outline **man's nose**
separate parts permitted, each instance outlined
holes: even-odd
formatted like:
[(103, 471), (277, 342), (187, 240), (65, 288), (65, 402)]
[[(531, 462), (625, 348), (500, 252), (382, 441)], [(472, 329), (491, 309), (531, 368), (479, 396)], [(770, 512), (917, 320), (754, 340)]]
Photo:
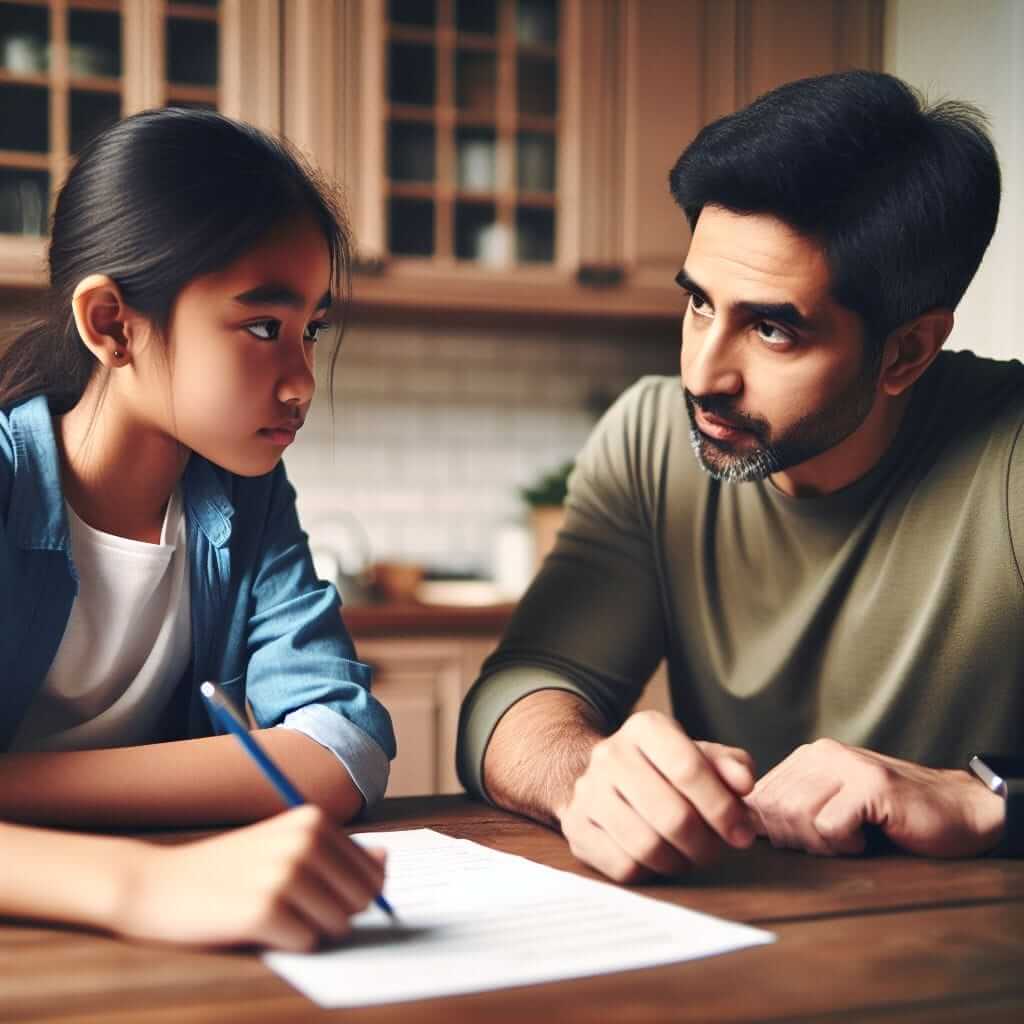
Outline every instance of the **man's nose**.
[(681, 351), (681, 376), (684, 387), (695, 396), (714, 394), (738, 395), (742, 391), (743, 381), (739, 356), (733, 343), (725, 330), (716, 323), (700, 331), (692, 330), (684, 334)]

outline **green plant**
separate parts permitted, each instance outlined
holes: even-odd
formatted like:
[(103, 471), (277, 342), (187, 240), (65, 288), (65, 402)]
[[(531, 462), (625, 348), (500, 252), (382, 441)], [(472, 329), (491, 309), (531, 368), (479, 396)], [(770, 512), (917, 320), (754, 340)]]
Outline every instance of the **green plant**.
[(524, 501), (532, 507), (541, 506), (561, 506), (565, 499), (567, 491), (567, 481), (575, 463), (571, 460), (556, 468), (543, 474), (537, 482), (530, 486), (520, 488), (520, 493)]

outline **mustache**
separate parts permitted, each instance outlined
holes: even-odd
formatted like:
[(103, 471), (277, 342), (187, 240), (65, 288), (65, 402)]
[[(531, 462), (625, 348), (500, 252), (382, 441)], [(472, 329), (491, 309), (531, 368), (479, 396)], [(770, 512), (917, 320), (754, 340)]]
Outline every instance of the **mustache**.
[(762, 439), (770, 437), (770, 426), (765, 419), (739, 411), (735, 408), (733, 399), (726, 395), (713, 394), (697, 397), (683, 387), (683, 395), (692, 419), (695, 408), (735, 428), (747, 431)]

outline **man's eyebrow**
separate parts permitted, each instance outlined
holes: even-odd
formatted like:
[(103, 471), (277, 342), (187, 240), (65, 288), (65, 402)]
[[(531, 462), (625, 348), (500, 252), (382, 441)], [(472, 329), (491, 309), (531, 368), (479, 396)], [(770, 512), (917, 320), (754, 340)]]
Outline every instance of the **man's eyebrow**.
[(692, 279), (684, 268), (679, 270), (675, 277), (675, 282), (680, 288), (697, 295), (702, 299), (706, 299), (706, 294), (697, 282)]
[[(742, 301), (735, 304), (735, 308), (759, 319), (775, 321), (798, 329), (809, 330), (814, 329), (814, 323), (797, 309), (793, 303), (786, 302), (778, 303)], [(675, 280), (680, 287), (696, 295), (702, 300), (710, 302), (704, 289), (688, 275), (684, 268), (677, 273)]]
[[(234, 301), (251, 306), (271, 305), (282, 306), (295, 309), (302, 309), (305, 305), (305, 298), (291, 287), (285, 284), (271, 282), (256, 287), (235, 296)], [(330, 308), (333, 301), (332, 294), (328, 291), (322, 295), (316, 307), (317, 310)]]

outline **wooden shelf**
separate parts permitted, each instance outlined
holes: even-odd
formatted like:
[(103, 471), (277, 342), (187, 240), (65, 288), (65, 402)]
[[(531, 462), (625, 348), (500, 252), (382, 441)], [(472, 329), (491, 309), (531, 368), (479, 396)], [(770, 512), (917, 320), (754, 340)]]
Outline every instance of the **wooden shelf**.
[[(69, 0), (68, 5), (68, 10), (81, 10), (120, 14), (122, 11), (122, 0)], [(47, 0), (43, 0), (40, 6), (48, 6)], [(19, 3), (25, 0), (18, 0)]]
[(515, 46), (516, 54), (520, 56), (557, 60), (560, 55), (560, 51), (557, 45), (521, 42), (517, 40)]
[(166, 13), (169, 18), (217, 22), (219, 18), (219, 10), (215, 7), (209, 7), (199, 4), (173, 2), (167, 4)]
[(0, 167), (30, 170), (48, 171), (50, 167), (50, 159), (49, 154), (18, 151), (0, 150)]
[(167, 98), (169, 103), (180, 101), (192, 103), (206, 103), (216, 106), (218, 99), (218, 92), (217, 87), (213, 86), (190, 85), (182, 83), (167, 82)]
[(68, 76), (68, 87), (74, 91), (99, 93), (118, 94), (122, 92), (123, 82), (120, 77), (77, 74), (73, 73)]
[(48, 88), (52, 83), (50, 75), (46, 72), (15, 72), (0, 68), (0, 85), (30, 86)]
[(522, 192), (509, 193), (516, 205), (524, 208), (547, 209), (557, 209), (557, 198), (553, 192)]
[(438, 108), (433, 105), (402, 104), (392, 103), (386, 109), (385, 118), (390, 121), (399, 122), (434, 123)]
[(416, 44), (433, 47), (437, 44), (438, 36), (437, 30), (432, 28), (401, 25), (389, 23), (386, 29), (385, 37), (388, 42), (394, 42)]

